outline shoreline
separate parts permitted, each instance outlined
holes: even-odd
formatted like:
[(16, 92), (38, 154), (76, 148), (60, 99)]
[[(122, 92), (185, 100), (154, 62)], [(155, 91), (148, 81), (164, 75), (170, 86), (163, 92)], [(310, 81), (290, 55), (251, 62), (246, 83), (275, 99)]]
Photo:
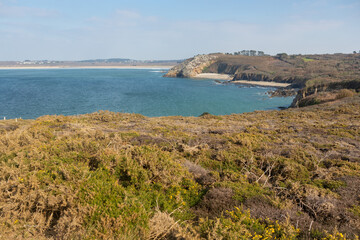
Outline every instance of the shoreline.
[(19, 66), (0, 66), (0, 70), (35, 70), (40, 69), (38, 70), (53, 69), (169, 69), (173, 67), (173, 66), (150, 65), (146, 66), (118, 66), (68, 66), (64, 65), (62, 66), (31, 66), (27, 67)]
[(200, 79), (206, 79), (223, 80), (228, 80), (228, 81), (233, 79), (233, 76), (231, 75), (225, 74), (209, 73), (201, 73), (191, 78)]
[(240, 84), (249, 85), (263, 86), (268, 87), (287, 87), (291, 85), (292, 84), (286, 83), (269, 82), (263, 81), (254, 81), (240, 80), (236, 80), (234, 81), (229, 81), (228, 83)]
[(292, 84), (286, 83), (269, 82), (265, 81), (255, 81), (241, 80), (237, 80), (233, 81), (233, 75), (226, 74), (208, 73), (201, 73), (191, 78), (198, 79), (208, 79), (219, 80), (223, 80), (227, 81), (223, 83), (227, 83), (240, 84), (248, 85), (252, 85), (268, 87), (287, 87), (291, 85)]

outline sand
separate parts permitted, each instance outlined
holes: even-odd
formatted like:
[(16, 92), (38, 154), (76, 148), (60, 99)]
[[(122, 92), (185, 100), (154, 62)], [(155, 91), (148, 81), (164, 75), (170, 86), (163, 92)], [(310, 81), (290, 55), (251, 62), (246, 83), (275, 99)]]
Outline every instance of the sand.
[(235, 81), (231, 81), (231, 83), (239, 84), (254, 85), (262, 86), (279, 87), (287, 87), (291, 85), (292, 84), (284, 83), (271, 82), (261, 81), (251, 81), (241, 80), (237, 80)]
[(226, 80), (232, 80), (234, 76), (226, 74), (209, 73), (202, 73), (197, 75), (193, 78), (202, 79), (209, 79)]
[(234, 76), (226, 74), (208, 73), (202, 73), (197, 75), (193, 78), (202, 79), (226, 80), (230, 82), (229, 83), (239, 84), (254, 85), (262, 86), (275, 87), (287, 87), (291, 85), (292, 84), (284, 83), (271, 82), (261, 81), (250, 81), (242, 80), (230, 81), (234, 78), (232, 77)]
[(12, 66), (0, 67), (0, 69), (8, 70), (15, 69), (63, 69), (169, 69), (173, 67), (174, 66), (160, 66), (156, 65), (152, 66), (151, 65), (141, 66), (67, 66), (63, 65), (65, 66), (30, 66), (26, 67), (22, 66)]

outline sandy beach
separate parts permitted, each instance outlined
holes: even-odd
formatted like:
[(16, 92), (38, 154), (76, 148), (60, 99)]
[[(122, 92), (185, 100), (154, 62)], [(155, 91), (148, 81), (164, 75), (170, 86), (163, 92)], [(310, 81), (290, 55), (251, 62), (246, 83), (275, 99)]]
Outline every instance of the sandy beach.
[(241, 80), (237, 80), (235, 81), (231, 81), (231, 83), (238, 84), (255, 85), (261, 86), (278, 87), (287, 87), (291, 85), (292, 84), (284, 83), (271, 82), (261, 81), (251, 81)]
[(291, 85), (292, 84), (284, 83), (271, 82), (261, 81), (252, 81), (242, 80), (230, 81), (234, 78), (232, 77), (234, 76), (226, 74), (208, 73), (202, 73), (197, 75), (193, 78), (202, 79), (209, 79), (224, 80), (229, 81), (229, 83), (239, 84), (254, 85), (260, 86), (277, 87), (286, 87)]
[(209, 73), (202, 73), (197, 75), (193, 78), (202, 79), (209, 79), (226, 80), (232, 80), (234, 76), (226, 74)]
[(2, 69), (6, 70), (17, 69), (27, 69), (31, 70), (36, 69), (169, 69), (173, 67), (174, 66), (161, 66), (157, 65), (151, 66), (152, 65), (144, 66), (69, 66), (63, 65), (65, 66), (0, 66), (0, 70)]

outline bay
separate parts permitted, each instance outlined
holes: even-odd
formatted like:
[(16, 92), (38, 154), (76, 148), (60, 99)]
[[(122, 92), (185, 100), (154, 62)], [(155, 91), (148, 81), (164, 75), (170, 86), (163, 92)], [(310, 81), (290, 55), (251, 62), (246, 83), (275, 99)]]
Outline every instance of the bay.
[(117, 112), (138, 113), (147, 116), (170, 116), (174, 115), (191, 116), (198, 116), (204, 112), (208, 112), (215, 115), (249, 112), (256, 110), (266, 110), (289, 106), (293, 99), (292, 97), (280, 98), (269, 98), (265, 93), (272, 88), (262, 87), (241, 87), (234, 85), (225, 85), (219, 84), (212, 80), (208, 80), (173, 78), (163, 78), (163, 71), (151, 69), (23, 69), (0, 70), (0, 117), (30, 119), (45, 115), (73, 115), (90, 113), (102, 110), (107, 110)]

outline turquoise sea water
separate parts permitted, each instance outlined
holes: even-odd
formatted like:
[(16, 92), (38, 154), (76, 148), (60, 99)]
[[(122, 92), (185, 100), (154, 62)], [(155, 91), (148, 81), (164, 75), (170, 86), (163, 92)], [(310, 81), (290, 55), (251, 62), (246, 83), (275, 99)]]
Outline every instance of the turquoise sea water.
[(193, 116), (198, 116), (204, 112), (219, 115), (248, 112), (258, 110), (276, 109), (289, 106), (293, 98), (269, 98), (265, 93), (271, 88), (255, 87), (241, 87), (234, 85), (220, 85), (211, 80), (204, 80), (169, 78), (162, 78), (163, 72), (157, 70), (145, 69), (53, 69), (40, 70), (0, 70), (0, 118), (36, 118), (43, 115), (72, 115), (89, 113), (101, 110), (107, 110), (118, 112), (138, 113), (148, 116), (168, 116), (172, 115)]

